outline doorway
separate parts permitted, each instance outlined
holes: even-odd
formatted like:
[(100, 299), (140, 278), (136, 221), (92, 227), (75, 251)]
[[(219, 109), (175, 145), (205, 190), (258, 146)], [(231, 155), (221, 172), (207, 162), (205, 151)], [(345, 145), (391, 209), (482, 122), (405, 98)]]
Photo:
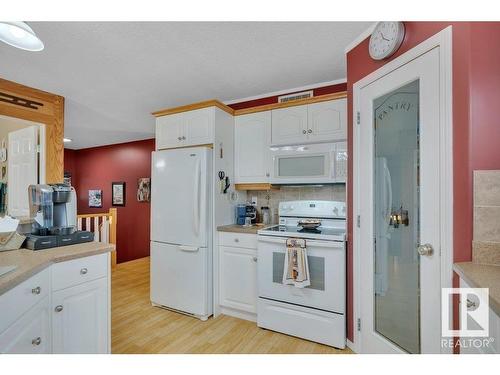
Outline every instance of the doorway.
[(45, 143), (44, 126), (30, 121), (0, 115), (0, 216), (8, 215), (17, 218), (24, 219), (29, 217), (28, 185), (32, 184), (45, 183)]
[(357, 217), (354, 233), (354, 273), (355, 317), (358, 329), (355, 334), (356, 349), (362, 353), (439, 353), (446, 350), (441, 348), (441, 288), (451, 286), (452, 181), (451, 176), (451, 56), (450, 51), (451, 29), (446, 29), (383, 67), (354, 85), (355, 117), (359, 118), (354, 134), (354, 213)]

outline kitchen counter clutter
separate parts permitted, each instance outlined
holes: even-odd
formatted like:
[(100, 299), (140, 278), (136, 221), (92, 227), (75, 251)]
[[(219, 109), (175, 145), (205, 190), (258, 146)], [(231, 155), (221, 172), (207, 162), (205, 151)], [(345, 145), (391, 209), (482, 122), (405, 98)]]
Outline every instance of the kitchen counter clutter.
[(253, 234), (257, 234), (258, 230), (264, 229), (267, 225), (261, 224), (257, 224), (249, 226), (240, 225), (234, 224), (229, 225), (218, 226), (216, 231), (223, 232), (242, 233)]
[(0, 277), (0, 353), (15, 354), (43, 354), (50, 353), (73, 354), (102, 354), (111, 352), (111, 325), (110, 254), (115, 248), (113, 244), (91, 242), (35, 251), (24, 249), (8, 251), (0, 253), (0, 267), (15, 266), (16, 268)]
[(500, 266), (494, 265), (481, 264), (470, 262), (463, 262), (459, 263), (455, 263), (453, 269), (459, 276), (462, 279), (472, 288), (489, 288), (489, 306), (496, 314), (500, 316)]
[(0, 266), (17, 266), (16, 269), (0, 277), (0, 296), (4, 293), (54, 263), (62, 262), (74, 259), (110, 252), (115, 250), (115, 244), (95, 242), (86, 243), (66, 246), (43, 250), (36, 251), (24, 249), (0, 252)]

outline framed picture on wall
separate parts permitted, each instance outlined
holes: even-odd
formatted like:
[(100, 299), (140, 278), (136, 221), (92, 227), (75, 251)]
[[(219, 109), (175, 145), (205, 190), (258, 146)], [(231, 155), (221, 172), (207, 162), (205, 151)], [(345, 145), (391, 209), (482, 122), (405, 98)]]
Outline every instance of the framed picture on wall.
[(93, 190), (89, 190), (88, 193), (88, 203), (89, 207), (94, 208), (101, 208), (102, 206), (102, 190), (99, 190), (95, 189)]
[(140, 202), (149, 202), (150, 200), (150, 178), (139, 178), (138, 181), (137, 200)]
[(125, 206), (125, 182), (112, 182), (112, 205), (115, 206)]

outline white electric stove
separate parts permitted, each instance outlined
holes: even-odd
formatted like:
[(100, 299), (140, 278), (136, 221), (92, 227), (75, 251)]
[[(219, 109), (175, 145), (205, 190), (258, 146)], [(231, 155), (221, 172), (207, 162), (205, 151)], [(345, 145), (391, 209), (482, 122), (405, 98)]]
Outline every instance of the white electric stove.
[[(292, 201), (279, 204), (279, 225), (274, 226), (258, 231), (258, 292), (259, 296), (257, 314), (258, 326), (340, 348), (345, 348), (346, 336), (345, 318), (346, 284), (346, 248), (345, 244), (346, 228), (346, 208), (344, 202), (330, 201)], [(287, 238), (301, 238), (306, 240), (307, 253), (311, 285), (305, 288), (282, 284), (286, 243)], [(303, 219), (321, 219), (321, 224), (316, 230), (303, 230), (297, 223)]]

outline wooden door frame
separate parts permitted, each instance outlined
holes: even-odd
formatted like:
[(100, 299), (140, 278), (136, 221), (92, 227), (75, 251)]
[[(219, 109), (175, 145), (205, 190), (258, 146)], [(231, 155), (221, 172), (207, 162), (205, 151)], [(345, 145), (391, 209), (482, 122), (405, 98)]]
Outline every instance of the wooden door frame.
[[(357, 176), (359, 170), (360, 128), (355, 124), (360, 107), (360, 90), (364, 87), (424, 54), (434, 48), (439, 47), (441, 55), (440, 62), (440, 138), (439, 142), (441, 155), (439, 165), (442, 172), (440, 178), (440, 211), (442, 215), (440, 231), (441, 235), (441, 242), (439, 246), (441, 253), (441, 288), (451, 288), (453, 275), (452, 269), (453, 261), (453, 147), (452, 116), (452, 26), (449, 26), (357, 82), (353, 86), (353, 149), (352, 153), (353, 161), (353, 215), (357, 217), (359, 210), (360, 185)], [(359, 332), (357, 323), (361, 315), (361, 283), (360, 276), (361, 260), (360, 256), (361, 251), (358, 239), (361, 234), (355, 218), (353, 226), (353, 306), (354, 342), (349, 342), (349, 346), (357, 353), (363, 353), (360, 330)], [(451, 353), (451, 351), (443, 348), (442, 352)], [(450, 311), (450, 320), (452, 317), (452, 311)]]
[(0, 115), (31, 121), (42, 125), (45, 143), (42, 147), (45, 153), (45, 164), (41, 171), (45, 170), (45, 183), (59, 183), (63, 181), (64, 169), (64, 147), (63, 143), (64, 127), (64, 97), (26, 86), (0, 78)]

